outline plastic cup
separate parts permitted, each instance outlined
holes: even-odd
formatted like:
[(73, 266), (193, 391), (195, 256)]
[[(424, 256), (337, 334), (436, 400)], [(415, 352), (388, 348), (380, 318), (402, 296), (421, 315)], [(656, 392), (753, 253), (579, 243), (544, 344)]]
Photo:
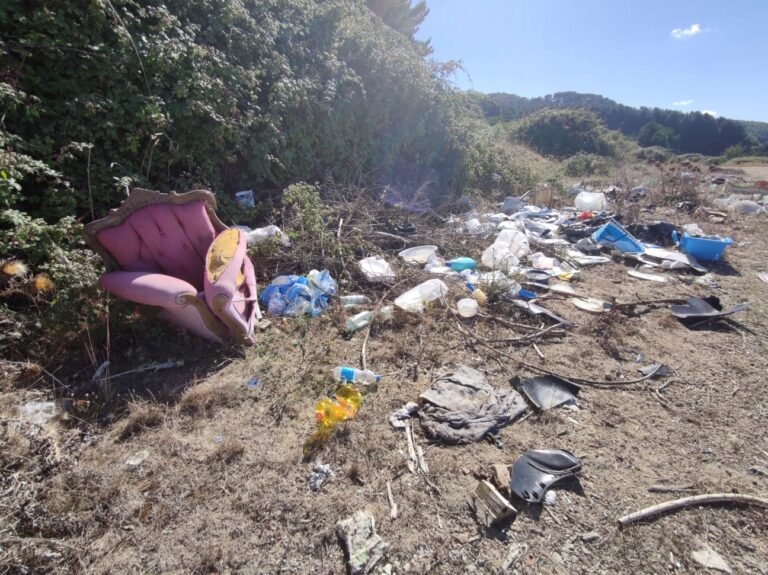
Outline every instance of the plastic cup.
[(467, 298), (463, 298), (457, 302), (457, 310), (459, 315), (464, 318), (470, 318), (475, 316), (478, 312), (478, 303), (475, 299)]

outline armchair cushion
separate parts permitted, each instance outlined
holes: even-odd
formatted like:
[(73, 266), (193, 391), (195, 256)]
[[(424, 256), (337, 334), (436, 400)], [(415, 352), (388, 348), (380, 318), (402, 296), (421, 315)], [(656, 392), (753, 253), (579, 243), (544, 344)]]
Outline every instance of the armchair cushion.
[(100, 287), (121, 298), (137, 303), (168, 308), (177, 308), (187, 304), (180, 301), (180, 296), (187, 294), (197, 295), (197, 290), (191, 284), (183, 280), (163, 274), (140, 272), (115, 271), (103, 274), (98, 282)]
[(251, 341), (254, 327), (253, 321), (258, 309), (255, 276), (253, 266), (246, 254), (246, 238), (238, 228), (231, 228), (220, 233), (208, 249), (204, 278), (204, 291), (206, 301), (215, 314), (229, 329), (232, 336), (239, 341)]
[(118, 225), (102, 229), (97, 234), (98, 241), (111, 253), (122, 270), (160, 273), (182, 279), (194, 286), (198, 292), (202, 290), (204, 261), (208, 248), (215, 237), (215, 231), (202, 201), (195, 201), (183, 205), (163, 204), (150, 205), (137, 210)]

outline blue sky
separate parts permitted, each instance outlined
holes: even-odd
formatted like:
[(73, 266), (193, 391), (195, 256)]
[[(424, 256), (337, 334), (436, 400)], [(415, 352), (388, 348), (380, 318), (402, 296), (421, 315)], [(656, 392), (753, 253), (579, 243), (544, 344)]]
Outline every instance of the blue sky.
[(768, 0), (698, 1), (652, 0), (427, 0), (430, 11), (417, 36), (430, 39), (436, 60), (462, 60), (467, 73), (459, 72), (454, 79), (458, 87), (486, 92), (508, 92), (529, 97), (569, 90), (600, 94), (627, 105), (659, 107), (684, 111), (701, 110), (736, 119), (768, 121)]

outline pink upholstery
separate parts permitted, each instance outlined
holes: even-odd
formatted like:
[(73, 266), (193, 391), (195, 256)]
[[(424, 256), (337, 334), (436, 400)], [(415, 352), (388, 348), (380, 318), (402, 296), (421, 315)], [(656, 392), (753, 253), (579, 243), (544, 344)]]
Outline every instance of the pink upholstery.
[(132, 272), (116, 271), (103, 274), (98, 282), (100, 287), (121, 298), (142, 304), (170, 308), (177, 308), (186, 305), (178, 301), (179, 296), (186, 294), (196, 295), (197, 291), (191, 284), (183, 280), (162, 274), (142, 272)]
[(210, 330), (201, 317), (199, 312), (195, 307), (180, 300), (181, 296), (201, 297), (194, 286), (183, 280), (162, 274), (139, 272), (130, 272), (116, 271), (103, 274), (98, 282), (100, 287), (121, 298), (141, 304), (150, 305), (164, 308), (168, 320), (200, 336), (213, 341), (221, 342), (220, 338)]
[(208, 248), (216, 234), (201, 200), (182, 205), (160, 204), (143, 207), (127, 218), (122, 224), (101, 230), (97, 235), (98, 240), (113, 256), (122, 270), (131, 271), (159, 272), (188, 281), (200, 291), (203, 287), (204, 259)]
[(243, 234), (238, 231), (239, 242), (234, 257), (217, 281), (210, 283), (206, 272), (206, 255), (219, 230), (228, 231), (211, 211), (215, 226), (208, 211), (216, 203), (209, 191), (189, 192), (188, 201), (178, 200), (185, 195), (171, 194), (173, 201), (164, 202), (165, 195), (145, 190), (136, 190), (121, 209), (129, 213), (124, 219), (111, 216), (89, 224), (93, 231), (85, 237), (106, 258), (110, 254), (115, 262), (107, 262), (110, 270), (99, 279), (100, 287), (120, 297), (137, 303), (161, 307), (168, 319), (193, 333), (214, 341), (233, 339), (240, 342), (251, 342), (254, 326), (254, 315), (259, 316), (254, 268), (246, 254), (246, 242)]
[[(256, 303), (257, 294), (256, 289), (255, 274), (252, 263), (246, 255), (247, 242), (243, 233), (237, 229), (238, 239), (237, 248), (229, 264), (214, 283), (210, 281), (208, 274), (204, 274), (204, 291), (206, 301), (220, 319), (233, 330), (233, 323), (243, 333), (252, 334), (254, 316), (258, 307)], [(237, 286), (237, 276), (245, 277), (241, 285)]]

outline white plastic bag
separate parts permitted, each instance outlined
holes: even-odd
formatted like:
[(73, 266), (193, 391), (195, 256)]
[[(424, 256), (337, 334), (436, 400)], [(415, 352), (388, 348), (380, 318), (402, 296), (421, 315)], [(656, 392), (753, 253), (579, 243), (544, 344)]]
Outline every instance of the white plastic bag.
[(483, 252), (481, 259), (482, 264), (491, 269), (496, 269), (508, 272), (514, 270), (519, 264), (519, 260), (530, 252), (530, 248), (528, 238), (523, 232), (518, 229), (503, 229), (498, 235), (496, 239), (492, 245)]
[(605, 195), (601, 192), (592, 192), (582, 191), (575, 197), (575, 205), (576, 209), (582, 211), (599, 212), (605, 210), (607, 207), (607, 201)]
[(286, 247), (290, 246), (290, 239), (280, 228), (274, 225), (271, 225), (245, 232), (245, 234), (248, 245), (260, 243), (268, 240), (273, 237), (278, 236), (281, 244)]

